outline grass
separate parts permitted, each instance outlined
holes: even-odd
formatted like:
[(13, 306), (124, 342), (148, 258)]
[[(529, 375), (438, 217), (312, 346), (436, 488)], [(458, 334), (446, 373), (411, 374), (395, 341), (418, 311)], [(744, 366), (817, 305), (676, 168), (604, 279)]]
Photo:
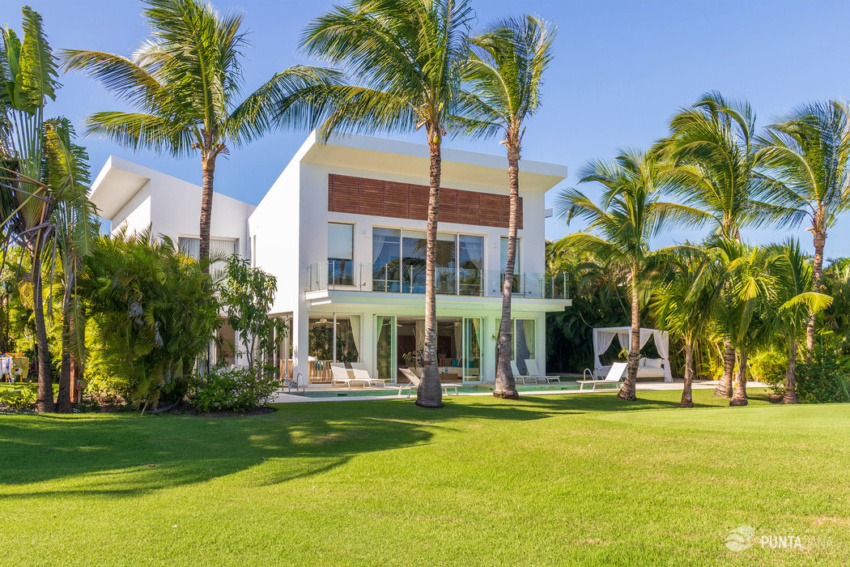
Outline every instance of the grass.
[[(766, 394), (755, 393), (748, 408), (729, 408), (709, 391), (697, 391), (695, 410), (677, 409), (678, 392), (645, 392), (638, 403), (621, 402), (612, 394), (525, 397), (514, 403), (483, 396), (450, 398), (444, 410), (421, 410), (408, 401), (288, 404), (265, 416), (226, 419), (139, 415), (0, 416), (0, 563), (56, 564), (519, 565), (845, 564), (850, 550), (850, 490), (848, 486), (850, 405), (780, 407), (767, 405)], [(744, 525), (755, 527), (756, 535), (799, 535), (804, 549), (763, 549), (759, 543), (745, 551), (731, 552), (723, 544), (731, 529)]]

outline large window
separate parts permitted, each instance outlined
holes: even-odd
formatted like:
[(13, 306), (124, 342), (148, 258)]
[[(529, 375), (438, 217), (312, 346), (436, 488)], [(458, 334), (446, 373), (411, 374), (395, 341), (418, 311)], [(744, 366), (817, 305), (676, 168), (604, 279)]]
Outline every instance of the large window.
[[(215, 276), (221, 273), (224, 269), (225, 262), (229, 257), (238, 253), (238, 239), (222, 239), (212, 238), (210, 241), (210, 258), (213, 260), (210, 265), (210, 272)], [(199, 251), (200, 239), (195, 237), (181, 237), (178, 237), (178, 248), (184, 254), (198, 260), (200, 255)]]
[[(373, 227), (373, 290), (378, 291), (424, 293), (426, 284), (426, 232), (406, 230)], [(436, 280), (437, 294), (482, 295), (483, 237), (479, 236), (439, 233), (436, 244)]]
[(332, 285), (353, 285), (353, 224), (328, 222), (328, 283)]
[[(510, 347), (510, 360), (515, 361), (520, 374), (526, 374), (528, 370), (524, 360), (532, 360), (536, 359), (536, 321), (532, 319), (512, 319), (511, 323), (512, 327), (512, 339)], [(496, 348), (496, 357), (498, 360), (498, 350), (499, 346), (497, 341)], [(496, 324), (498, 329), (499, 322), (497, 319)]]

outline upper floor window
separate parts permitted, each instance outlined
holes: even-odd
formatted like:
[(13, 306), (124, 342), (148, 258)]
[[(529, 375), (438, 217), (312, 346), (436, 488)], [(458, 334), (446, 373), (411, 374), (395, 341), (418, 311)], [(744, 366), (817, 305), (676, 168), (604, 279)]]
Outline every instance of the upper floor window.
[[(407, 230), (373, 227), (373, 290), (378, 291), (424, 293), (426, 285), (426, 233), (422, 231)], [(437, 293), (469, 295), (478, 295), (482, 294), (483, 237), (479, 236), (439, 233), (436, 244), (436, 281)]]
[(353, 224), (328, 222), (328, 283), (334, 285), (353, 285)]
[[(223, 271), (225, 262), (230, 256), (238, 254), (238, 239), (227, 239), (211, 238), (210, 243), (210, 258), (213, 260), (210, 265), (210, 272), (214, 275), (220, 274)], [(200, 244), (200, 239), (195, 237), (186, 237), (180, 236), (178, 239), (178, 248), (184, 254), (198, 260), (200, 256), (199, 250)]]

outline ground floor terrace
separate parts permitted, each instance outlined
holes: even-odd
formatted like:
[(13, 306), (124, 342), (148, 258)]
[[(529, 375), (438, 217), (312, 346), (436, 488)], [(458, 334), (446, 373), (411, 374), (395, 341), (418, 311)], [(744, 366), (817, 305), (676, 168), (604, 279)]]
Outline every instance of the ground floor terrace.
[[(288, 332), (279, 338), (274, 362), (283, 381), (293, 380), (301, 385), (327, 385), (332, 383), (332, 363), (343, 363), (349, 369), (354, 362), (365, 368), (370, 377), (382, 380), (389, 384), (407, 384), (408, 380), (399, 369), (411, 369), (420, 376), (424, 365), (424, 352), (426, 333), (423, 295), (415, 294), (392, 302), (369, 302), (369, 297), (354, 297), (363, 301), (334, 301), (335, 296), (315, 298), (299, 311), (272, 315), (286, 318)], [(497, 339), (501, 317), (501, 298), (474, 298), (464, 301), (439, 301), (437, 315), (437, 357), (441, 380), (445, 383), (473, 385), (491, 383), (495, 380), (497, 356)], [(547, 311), (563, 310), (565, 303), (529, 304), (519, 300), (513, 311), (511, 357), (521, 375), (528, 372), (526, 361), (533, 360), (539, 373), (545, 373), (545, 319)]]

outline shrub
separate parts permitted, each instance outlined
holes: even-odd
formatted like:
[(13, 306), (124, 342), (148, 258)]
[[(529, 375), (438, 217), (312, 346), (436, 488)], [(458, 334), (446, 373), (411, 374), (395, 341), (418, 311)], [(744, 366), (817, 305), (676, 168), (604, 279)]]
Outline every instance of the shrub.
[(266, 405), (269, 399), (279, 387), (279, 383), (271, 371), (255, 373), (246, 368), (229, 370), (223, 367), (215, 367), (203, 375), (198, 375), (193, 378), (190, 387), (190, 402), (195, 409), (201, 412), (226, 411), (248, 411)]
[(218, 318), (218, 305), (211, 278), (202, 272), (202, 265), (179, 252), (171, 240), (165, 237), (157, 240), (147, 231), (137, 235), (117, 234), (111, 237), (101, 237), (94, 242), (91, 255), (86, 257), (86, 270), (81, 285), (90, 319), (95, 326), (97, 339), (91, 343), (92, 365), (91, 375), (86, 375), (95, 386), (100, 378), (105, 383), (103, 389), (113, 394), (128, 395), (134, 405), (155, 406), (163, 395), (165, 400), (179, 400), (185, 395), (189, 379), (198, 359), (207, 352)]
[(37, 384), (29, 383), (27, 384), (21, 384), (19, 390), (13, 390), (0, 394), (0, 401), (4, 402), (9, 408), (19, 410), (33, 408), (37, 397)]
[(797, 391), (799, 400), (803, 403), (823, 403), (850, 402), (850, 388), (848, 368), (848, 361), (839, 357), (833, 352), (824, 348), (822, 344), (818, 344), (815, 348), (813, 359), (811, 363), (803, 362), (797, 365), (796, 372), (798, 384)]

